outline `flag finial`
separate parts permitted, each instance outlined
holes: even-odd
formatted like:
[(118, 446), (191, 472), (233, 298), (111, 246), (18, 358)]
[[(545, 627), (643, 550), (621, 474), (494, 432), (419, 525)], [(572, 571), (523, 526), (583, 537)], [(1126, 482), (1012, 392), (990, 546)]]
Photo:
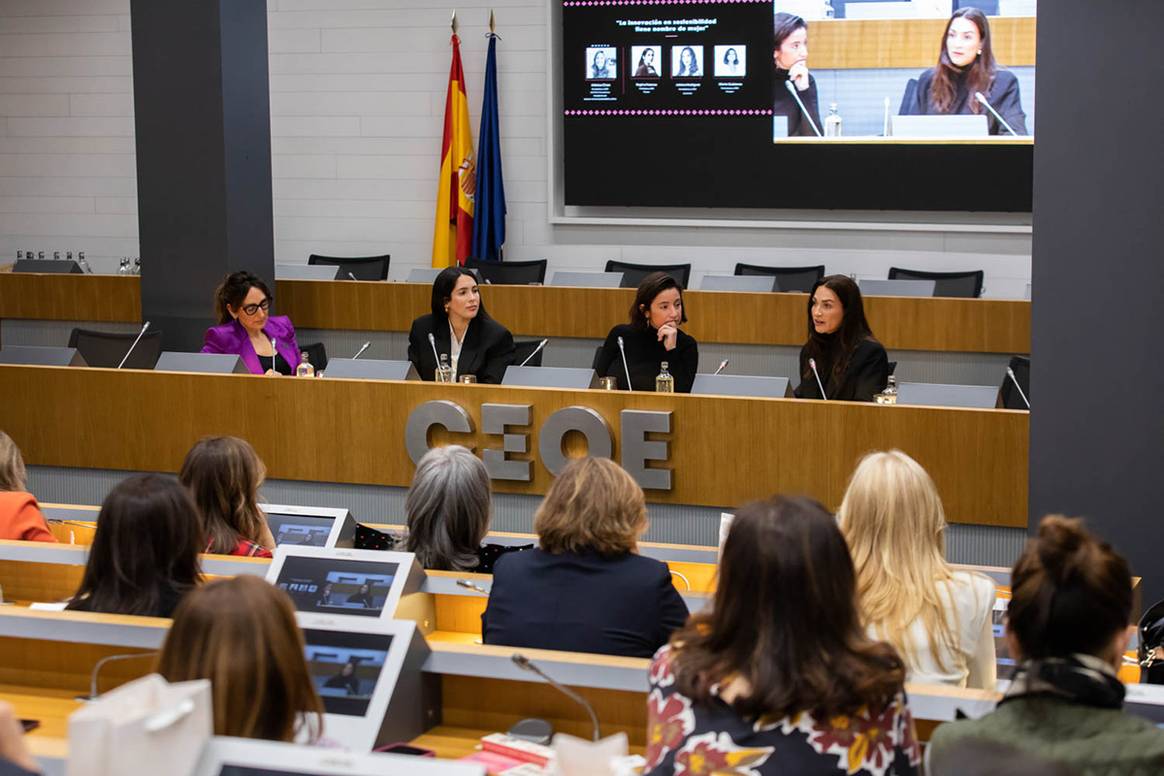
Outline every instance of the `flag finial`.
[(450, 25), (454, 35), (457, 31), (457, 16), (455, 8), (452, 13)]
[(495, 34), (495, 14), (492, 8), (490, 12), (489, 28), (491, 34)]

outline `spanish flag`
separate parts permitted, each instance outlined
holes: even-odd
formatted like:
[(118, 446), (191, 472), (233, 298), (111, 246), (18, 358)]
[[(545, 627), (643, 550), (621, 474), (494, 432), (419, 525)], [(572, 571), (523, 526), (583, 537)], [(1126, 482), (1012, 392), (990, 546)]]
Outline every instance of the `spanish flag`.
[(432, 259), (432, 266), (441, 268), (462, 264), (471, 255), (476, 174), (467, 95), (460, 53), (458, 36), (454, 33), (451, 38), (452, 60), (446, 101), (441, 163), (439, 176)]

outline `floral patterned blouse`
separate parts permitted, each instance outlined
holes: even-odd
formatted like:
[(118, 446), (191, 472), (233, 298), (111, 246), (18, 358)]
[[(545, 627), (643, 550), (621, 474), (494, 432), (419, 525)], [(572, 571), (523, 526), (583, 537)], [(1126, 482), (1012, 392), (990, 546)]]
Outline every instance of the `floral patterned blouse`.
[(718, 698), (709, 705), (695, 703), (675, 690), (669, 645), (658, 650), (651, 665), (645, 774), (671, 774), (690, 776), (769, 776), (773, 774), (796, 774), (800, 776), (913, 776), (919, 772), (921, 753), (904, 693), (899, 694), (888, 707), (876, 715), (840, 716), (818, 722), (808, 711), (780, 719), (763, 717), (755, 720), (744, 719)]

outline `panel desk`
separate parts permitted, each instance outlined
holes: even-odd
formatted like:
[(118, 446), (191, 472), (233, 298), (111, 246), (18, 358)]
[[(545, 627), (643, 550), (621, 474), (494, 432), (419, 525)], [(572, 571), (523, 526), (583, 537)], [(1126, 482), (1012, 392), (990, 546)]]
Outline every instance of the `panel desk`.
[[(866, 297), (866, 315), (886, 349), (980, 353), (1023, 354), (1030, 352), (1030, 302), (1019, 300), (891, 297)], [(420, 283), (278, 280), (275, 291), (278, 313), (289, 315), (298, 329), (407, 332), (413, 319), (429, 310), (431, 288)], [(491, 285), (482, 289), (490, 314), (517, 336), (604, 339), (612, 325), (625, 321), (634, 297), (634, 289), (613, 289)], [(0, 273), (0, 319), (20, 319), (141, 323), (140, 277)], [(807, 295), (796, 293), (760, 293), (713, 291), (687, 291), (684, 298), (691, 320), (685, 330), (701, 342), (745, 345), (800, 346), (805, 341)]]
[(480, 452), (503, 447), (502, 436), (482, 433), (482, 407), (491, 404), (529, 406), (530, 426), (507, 426), (506, 435), (524, 435), (526, 453), (509, 453), (514, 459), (530, 461), (530, 481), (495, 480), (496, 491), (543, 495), (552, 481), (545, 455), (583, 455), (587, 444), (580, 432), (549, 433), (543, 450), (539, 437), (548, 422), (586, 414), (607, 435), (612, 457), (627, 466), (627, 456), (643, 449), (642, 434), (625, 436), (623, 424), (644, 410), (669, 424), (669, 433), (645, 435), (648, 441), (664, 442), (653, 454), (666, 459), (647, 463), (645, 470), (670, 469), (671, 489), (649, 488), (649, 502), (729, 508), (779, 492), (804, 493), (834, 508), (858, 459), (869, 450), (899, 448), (917, 459), (935, 479), (951, 521), (1025, 528), (1027, 509), (1028, 414), (1023, 412), (764, 399), (335, 379), (305, 379), (4, 365), (0, 370), (0, 395), (9, 409), (25, 403), (36, 410), (4, 412), (3, 426), (20, 446), (29, 465), (144, 471), (177, 472), (188, 449), (202, 436), (226, 434), (247, 438), (265, 461), (270, 478), (407, 487), (415, 470), (405, 443), (407, 425), (429, 401), (469, 423), (469, 433), (450, 433), (440, 426), (431, 427), (427, 444), (461, 443)]

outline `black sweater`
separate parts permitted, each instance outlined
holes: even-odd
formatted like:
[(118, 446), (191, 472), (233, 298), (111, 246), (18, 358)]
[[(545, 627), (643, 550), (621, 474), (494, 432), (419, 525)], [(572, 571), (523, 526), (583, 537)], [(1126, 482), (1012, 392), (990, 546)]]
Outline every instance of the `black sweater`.
[(613, 328), (608, 335), (596, 362), (597, 375), (616, 377), (620, 389), (627, 390), (623, 364), (617, 341), (619, 336), (623, 337), (628, 369), (633, 390), (653, 392), (662, 361), (668, 362), (668, 370), (674, 378), (676, 393), (687, 393), (691, 391), (698, 365), (698, 347), (695, 339), (679, 329), (675, 348), (668, 352), (658, 338), (658, 331), (652, 327), (621, 324)]
[[(842, 375), (833, 375), (833, 360), (818, 359), (817, 368), (829, 400), (856, 401), (871, 402), (874, 395), (884, 390), (888, 382), (888, 358), (884, 347), (874, 339), (866, 339), (857, 344)], [(794, 393), (797, 398), (822, 399), (815, 377), (808, 365), (807, 344), (800, 352), (800, 367), (801, 381)]]
[[(797, 103), (785, 85), (788, 80), (789, 71), (776, 67), (774, 79), (774, 116), (788, 116), (788, 137), (802, 136), (815, 137), (816, 133), (804, 116)], [(817, 85), (814, 77), (809, 74), (809, 89), (797, 93), (819, 130), (823, 132), (819, 111)]]
[[(1028, 135), (1022, 106), (1018, 80), (1014, 74), (1006, 70), (997, 70), (986, 96), (994, 108), (1019, 135)], [(933, 103), (931, 93), (936, 68), (932, 68), (919, 75), (916, 102), (911, 111), (914, 115), (928, 115), (940, 113)], [(948, 114), (971, 114), (976, 101), (966, 82), (966, 73), (961, 73), (955, 84), (955, 100)], [(987, 116), (990, 135), (1009, 134), (986, 108), (979, 105), (979, 111)]]

